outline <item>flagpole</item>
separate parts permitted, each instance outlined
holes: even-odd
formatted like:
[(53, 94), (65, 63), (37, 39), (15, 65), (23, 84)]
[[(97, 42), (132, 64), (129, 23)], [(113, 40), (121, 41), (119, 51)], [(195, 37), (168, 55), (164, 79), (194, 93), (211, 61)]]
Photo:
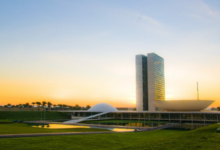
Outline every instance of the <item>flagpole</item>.
[(197, 100), (199, 100), (199, 92), (198, 81), (197, 84)]

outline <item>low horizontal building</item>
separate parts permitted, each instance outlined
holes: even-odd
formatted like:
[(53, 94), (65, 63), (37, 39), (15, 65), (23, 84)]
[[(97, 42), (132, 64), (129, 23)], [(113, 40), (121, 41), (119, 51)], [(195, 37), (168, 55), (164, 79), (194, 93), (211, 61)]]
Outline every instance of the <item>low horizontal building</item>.
[[(202, 122), (206, 123), (211, 122), (219, 122), (220, 120), (220, 111), (214, 111), (210, 112), (202, 111), (119, 111), (111, 105), (104, 103), (102, 103), (94, 106), (87, 111), (85, 110), (80, 110), (76, 111), (72, 110), (64, 110), (60, 112), (69, 112), (72, 114), (72, 123), (76, 123), (81, 121), (92, 120), (102, 120), (108, 119), (129, 120), (145, 120), (154, 121), (185, 122)], [(68, 123), (71, 123), (71, 121), (68, 121)]]
[[(205, 122), (203, 123), (210, 122), (219, 122), (220, 120), (220, 112), (216, 111), (217, 112), (194, 112), (196, 111), (190, 112), (159, 112), (152, 111), (154, 112), (150, 112), (142, 111), (144, 112), (129, 111), (131, 112), (125, 111), (120, 111), (116, 112), (108, 112), (99, 116), (97, 116), (93, 118), (87, 119), (90, 120), (101, 120), (110, 119), (129, 120), (149, 120), (158, 121), (168, 121), (187, 122)], [(78, 119), (95, 115), (99, 114), (100, 112), (77, 111), (67, 111), (72, 113), (72, 119)]]

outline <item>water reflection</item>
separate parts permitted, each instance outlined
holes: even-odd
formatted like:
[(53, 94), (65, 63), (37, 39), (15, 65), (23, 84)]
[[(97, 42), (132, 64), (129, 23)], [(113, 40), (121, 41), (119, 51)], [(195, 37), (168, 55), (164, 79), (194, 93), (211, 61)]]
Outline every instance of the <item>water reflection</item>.
[(55, 124), (34, 124), (36, 125), (32, 125), (30, 126), (38, 128), (53, 129), (64, 129), (79, 128), (94, 128), (103, 129), (107, 129), (111, 131), (118, 132), (133, 131), (134, 131), (134, 129), (130, 129), (118, 128), (111, 128), (97, 127), (83, 126), (71, 125)]
[(41, 128), (54, 129), (63, 129), (78, 128), (91, 128), (88, 126), (83, 126), (69, 125), (55, 124), (40, 124), (36, 125), (31, 126), (33, 127)]
[(117, 128), (113, 128), (113, 130), (111, 131), (119, 132), (132, 131), (136, 130), (134, 129), (129, 129)]
[(166, 125), (170, 123), (166, 123), (160, 122), (161, 123), (156, 122), (155, 124), (155, 122), (151, 123), (136, 123), (138, 122), (130, 123), (104, 123), (100, 122), (102, 123), (93, 122), (95, 123), (91, 122), (87, 124), (91, 124), (106, 125), (115, 125), (122, 126), (126, 126), (130, 127), (128, 126), (135, 127), (156, 127)]

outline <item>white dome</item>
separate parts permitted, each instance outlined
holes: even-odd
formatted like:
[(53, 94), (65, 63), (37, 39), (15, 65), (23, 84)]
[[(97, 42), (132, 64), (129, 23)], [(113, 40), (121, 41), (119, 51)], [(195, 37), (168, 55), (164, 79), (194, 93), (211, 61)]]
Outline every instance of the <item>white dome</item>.
[(97, 104), (90, 108), (88, 111), (95, 112), (114, 112), (118, 111), (115, 107), (109, 104), (105, 103), (101, 103)]

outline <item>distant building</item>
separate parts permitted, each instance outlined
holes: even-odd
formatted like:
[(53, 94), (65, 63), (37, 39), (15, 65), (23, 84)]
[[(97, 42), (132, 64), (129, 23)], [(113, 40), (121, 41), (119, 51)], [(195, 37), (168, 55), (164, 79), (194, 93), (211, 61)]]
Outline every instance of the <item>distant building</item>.
[(155, 100), (165, 100), (165, 88), (164, 67), (164, 59), (156, 54), (154, 53), (148, 53), (147, 56), (143, 55), (136, 55), (136, 110), (139, 111), (155, 111)]
[(120, 111), (135, 111), (136, 109), (137, 108), (129, 107), (117, 107), (116, 109)]

